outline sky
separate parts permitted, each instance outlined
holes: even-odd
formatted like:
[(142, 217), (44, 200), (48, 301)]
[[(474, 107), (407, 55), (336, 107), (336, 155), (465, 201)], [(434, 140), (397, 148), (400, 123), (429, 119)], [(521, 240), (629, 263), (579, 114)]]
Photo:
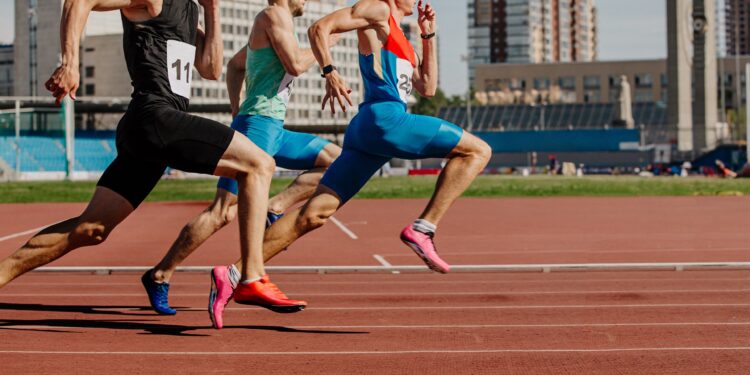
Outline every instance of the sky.
[[(666, 7), (665, 0), (597, 0), (598, 15), (599, 61), (659, 58), (666, 58)], [(467, 35), (466, 0), (430, 0), (437, 13), (441, 72), (441, 87), (449, 95), (462, 95), (468, 88), (466, 64), (459, 57), (466, 52), (468, 42)], [(12, 43), (14, 35), (14, 0), (1, 0), (0, 5), (0, 43)]]

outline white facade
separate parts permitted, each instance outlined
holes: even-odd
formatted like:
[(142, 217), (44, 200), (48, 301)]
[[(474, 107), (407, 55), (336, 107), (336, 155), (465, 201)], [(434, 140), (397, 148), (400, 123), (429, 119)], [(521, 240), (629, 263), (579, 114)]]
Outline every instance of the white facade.
[(715, 20), (715, 27), (717, 47), (717, 53), (718, 57), (723, 57), (727, 56), (727, 7), (726, 0), (716, 0), (716, 7), (715, 11), (716, 15)]
[(506, 47), (508, 63), (540, 63), (545, 61), (545, 50), (544, 41), (546, 38), (551, 39), (549, 35), (545, 35), (545, 29), (543, 19), (544, 14), (543, 9), (543, 0), (507, 0), (505, 10), (506, 14), (507, 32), (507, 45)]
[(514, 63), (521, 64), (532, 63), (583, 62), (595, 60), (597, 47), (596, 8), (593, 0), (468, 0), (468, 22), (469, 70), (470, 82), (474, 82), (475, 66), (490, 63)]
[(575, 56), (573, 56), (573, 61), (585, 62), (588, 61), (595, 61), (597, 57), (597, 14), (594, 0), (574, 0), (573, 5), (575, 16), (573, 20), (574, 29)]

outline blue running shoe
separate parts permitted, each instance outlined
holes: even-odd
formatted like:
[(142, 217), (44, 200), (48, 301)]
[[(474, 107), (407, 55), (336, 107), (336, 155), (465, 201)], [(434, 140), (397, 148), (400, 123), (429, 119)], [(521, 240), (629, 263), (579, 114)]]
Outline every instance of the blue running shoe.
[(267, 229), (275, 222), (282, 218), (284, 215), (283, 213), (279, 214), (274, 213), (269, 211), (267, 214), (266, 229)]
[(169, 283), (156, 283), (151, 277), (152, 270), (148, 270), (141, 278), (142, 283), (148, 295), (151, 306), (159, 315), (176, 315), (176, 310), (170, 307), (168, 301)]

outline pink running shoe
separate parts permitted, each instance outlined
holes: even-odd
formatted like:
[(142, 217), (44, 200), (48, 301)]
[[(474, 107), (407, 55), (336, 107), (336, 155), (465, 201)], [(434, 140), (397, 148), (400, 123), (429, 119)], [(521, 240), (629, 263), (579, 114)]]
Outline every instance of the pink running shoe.
[(429, 268), (437, 272), (444, 273), (448, 273), (450, 270), (450, 266), (439, 257), (435, 248), (432, 235), (425, 234), (415, 230), (409, 225), (402, 231), (400, 236), (401, 240), (413, 250), (426, 264)]
[(224, 266), (216, 266), (211, 273), (211, 286), (208, 309), (210, 318), (214, 328), (219, 329), (223, 328), (223, 314), (225, 307), (233, 297), (234, 290), (230, 281), (228, 267)]

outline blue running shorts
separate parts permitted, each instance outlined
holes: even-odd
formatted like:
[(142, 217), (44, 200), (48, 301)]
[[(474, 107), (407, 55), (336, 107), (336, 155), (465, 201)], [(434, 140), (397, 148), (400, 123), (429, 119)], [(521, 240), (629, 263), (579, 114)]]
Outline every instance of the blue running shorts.
[(327, 170), (320, 183), (333, 190), (339, 196), (342, 204), (352, 198), (381, 166), (393, 158), (409, 159), (444, 158), (457, 146), (464, 132), (459, 126), (437, 118), (407, 113), (402, 102), (378, 102), (360, 105), (358, 114), (353, 118), (346, 131), (342, 153)]
[[(238, 115), (231, 124), (233, 129), (245, 135), (256, 145), (274, 158), (277, 166), (288, 169), (297, 170), (306, 170), (314, 168), (317, 157), (329, 141), (311, 134), (293, 132), (283, 128), (283, 121), (265, 116), (255, 115)], [(238, 191), (238, 183), (233, 179), (222, 177), (218, 183), (218, 188), (226, 190), (236, 195)]]

